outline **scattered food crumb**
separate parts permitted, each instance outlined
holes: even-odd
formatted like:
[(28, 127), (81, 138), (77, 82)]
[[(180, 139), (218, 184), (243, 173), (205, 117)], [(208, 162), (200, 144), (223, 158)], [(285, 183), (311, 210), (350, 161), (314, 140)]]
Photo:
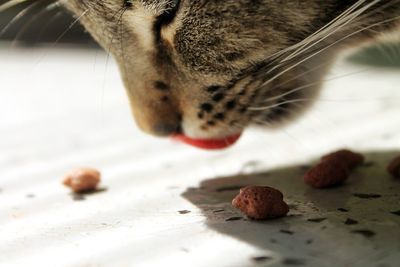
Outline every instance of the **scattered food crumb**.
[(240, 189), (240, 193), (233, 199), (232, 204), (234, 207), (240, 210), (244, 213), (250, 218), (259, 220), (266, 219), (276, 218), (285, 216), (289, 212), (289, 208), (287, 204), (283, 201), (283, 194), (279, 191), (275, 189), (270, 187), (254, 186), (248, 186)]
[(363, 199), (371, 199), (380, 198), (383, 196), (379, 194), (374, 194), (358, 193), (354, 193), (353, 196)]
[(178, 211), (178, 213), (183, 215), (186, 214), (190, 213), (192, 211), (186, 210), (182, 210)]
[(307, 219), (307, 221), (312, 222), (319, 223), (327, 219), (328, 218), (309, 218), (311, 219)]
[(310, 240), (306, 240), (306, 244), (308, 245), (313, 243), (315, 241), (312, 239), (308, 239)]
[(301, 265), (305, 265), (306, 261), (302, 259), (291, 258), (287, 258), (282, 261), (282, 263), (285, 265), (295, 265), (297, 266)]
[(400, 178), (400, 156), (398, 156), (391, 161), (387, 167), (387, 171), (394, 177), (396, 178)]
[(65, 185), (71, 188), (73, 192), (78, 193), (83, 193), (88, 192), (95, 191), (100, 181), (101, 176), (100, 172), (94, 169), (90, 168), (81, 168), (73, 171), (68, 174), (65, 178), (63, 182), (64, 184)]
[(344, 208), (338, 208), (337, 210), (341, 212), (349, 212), (349, 210)]
[(258, 263), (267, 261), (272, 259), (271, 257), (267, 256), (256, 256), (258, 257), (254, 257), (250, 258), (253, 259), (251, 260)]
[(350, 219), (352, 218), (347, 218), (345, 222), (344, 223), (344, 224), (349, 225), (354, 225), (358, 224), (358, 221), (356, 220)]
[(217, 209), (219, 210), (214, 210), (213, 213), (219, 213), (225, 211), (224, 209)]
[(185, 248), (181, 248), (181, 252), (182, 251), (186, 253), (189, 253), (191, 251), (189, 249)]
[(291, 235), (295, 234), (294, 233), (293, 231), (281, 229), (280, 232), (283, 233)]
[(231, 217), (229, 218), (228, 218), (224, 221), (236, 221), (241, 220), (244, 218), (242, 217)]
[(391, 213), (395, 215), (400, 216), (400, 210), (396, 211), (392, 211)]
[(376, 233), (370, 230), (354, 230), (350, 232), (358, 234), (360, 234), (368, 238), (372, 237), (376, 235)]

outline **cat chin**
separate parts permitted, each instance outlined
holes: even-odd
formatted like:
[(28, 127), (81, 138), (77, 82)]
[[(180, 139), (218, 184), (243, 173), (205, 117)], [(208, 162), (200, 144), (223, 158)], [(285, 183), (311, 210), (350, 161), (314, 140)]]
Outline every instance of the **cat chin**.
[(190, 139), (201, 140), (218, 140), (228, 138), (234, 136), (241, 135), (244, 130), (245, 129), (237, 129), (239, 128), (231, 129), (223, 128), (221, 129), (216, 129), (213, 131), (208, 132), (200, 131), (184, 131), (183, 135), (188, 138)]

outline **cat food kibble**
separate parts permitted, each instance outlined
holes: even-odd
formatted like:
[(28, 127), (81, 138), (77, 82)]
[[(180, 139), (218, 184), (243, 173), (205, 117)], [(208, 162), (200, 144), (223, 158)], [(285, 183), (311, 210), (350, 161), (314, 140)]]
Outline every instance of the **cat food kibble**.
[(308, 171), (304, 176), (304, 182), (315, 188), (324, 188), (336, 186), (341, 184), (345, 182), (349, 176), (349, 172), (347, 167), (342, 161), (338, 160), (331, 159), (329, 160), (325, 160), (321, 162), (317, 165)]
[(330, 160), (332, 159), (339, 160), (346, 164), (346, 165), (350, 170), (364, 163), (364, 157), (362, 154), (356, 153), (346, 149), (342, 149), (342, 150), (337, 151), (324, 156), (320, 159), (323, 161)]
[(308, 171), (304, 176), (304, 181), (311, 186), (317, 188), (324, 188), (336, 186), (341, 184), (345, 182), (348, 178), (351, 170), (360, 165), (364, 163), (364, 156), (361, 154), (353, 152), (347, 149), (343, 149), (326, 155), (321, 158), (321, 162), (316, 166)]
[(77, 193), (81, 193), (93, 191), (97, 189), (98, 183), (99, 185), (101, 175), (100, 172), (94, 169), (90, 168), (81, 168), (73, 171), (68, 174), (65, 178), (63, 182), (63, 184), (71, 188), (73, 192)]
[(239, 194), (233, 199), (232, 204), (234, 207), (240, 210), (244, 213), (250, 218), (259, 220), (275, 218), (284, 216), (288, 213), (289, 209), (288, 205), (283, 201), (283, 194), (279, 191), (275, 189), (270, 187), (252, 186), (248, 186), (241, 189)]
[(400, 178), (400, 156), (398, 156), (391, 161), (387, 167), (387, 171), (394, 177), (396, 178)]

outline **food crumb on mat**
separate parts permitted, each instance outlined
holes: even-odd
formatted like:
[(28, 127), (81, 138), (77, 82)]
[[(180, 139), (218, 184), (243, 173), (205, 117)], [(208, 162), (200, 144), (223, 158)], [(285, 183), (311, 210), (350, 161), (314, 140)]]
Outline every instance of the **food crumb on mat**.
[(63, 184), (71, 188), (72, 191), (76, 193), (81, 193), (90, 192), (96, 190), (98, 185), (100, 181), (101, 175), (99, 171), (95, 169), (91, 168), (80, 168), (70, 172), (63, 180)]
[(186, 210), (181, 210), (177, 212), (182, 215), (190, 213), (192, 211)]
[(290, 235), (293, 235), (294, 233), (295, 232), (288, 230), (282, 229), (278, 232)]
[(349, 225), (353, 225), (358, 224), (358, 221), (350, 218), (347, 218), (345, 222), (344, 223), (344, 224)]
[(337, 210), (341, 212), (349, 212), (349, 210), (344, 208), (338, 208)]
[(312, 222), (319, 223), (326, 220), (328, 218), (309, 218), (311, 219), (307, 219), (307, 221)]
[(242, 217), (231, 217), (224, 220), (227, 221), (236, 221), (241, 220), (244, 218)]
[(268, 256), (258, 256), (250, 258), (252, 259), (252, 261), (260, 263), (258, 262), (264, 262), (270, 260), (272, 260), (272, 258)]
[(389, 213), (399, 216), (400, 216), (400, 210), (396, 211), (393, 211)]
[(352, 195), (358, 198), (365, 199), (373, 199), (380, 198), (383, 196), (379, 194), (360, 193), (355, 193)]

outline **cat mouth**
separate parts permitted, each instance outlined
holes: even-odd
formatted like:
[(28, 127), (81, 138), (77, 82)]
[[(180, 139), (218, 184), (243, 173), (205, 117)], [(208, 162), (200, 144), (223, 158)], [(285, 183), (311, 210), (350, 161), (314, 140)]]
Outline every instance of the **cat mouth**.
[(209, 150), (218, 150), (227, 148), (231, 146), (236, 143), (239, 139), (241, 135), (241, 133), (240, 133), (229, 136), (223, 137), (224, 138), (208, 139), (200, 139), (192, 138), (182, 134), (178, 134), (173, 136), (173, 139), (186, 144), (202, 149)]

